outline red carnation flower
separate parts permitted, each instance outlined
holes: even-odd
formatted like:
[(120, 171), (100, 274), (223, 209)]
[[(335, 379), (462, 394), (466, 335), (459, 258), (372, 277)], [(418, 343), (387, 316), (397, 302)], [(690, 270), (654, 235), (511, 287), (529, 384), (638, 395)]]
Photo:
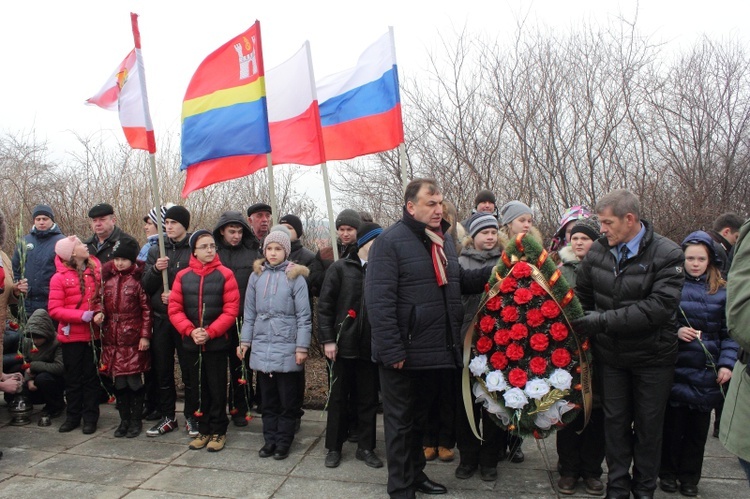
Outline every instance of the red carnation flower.
[(588, 338), (582, 343), (581, 348), (585, 351), (589, 350), (590, 346), (589, 340)]
[(495, 352), (490, 358), (490, 362), (493, 367), (497, 370), (502, 370), (506, 368), (508, 364), (508, 359), (504, 353), (500, 352)]
[(559, 316), (560, 312), (558, 305), (552, 300), (546, 300), (540, 308), (541, 311), (544, 316), (549, 319), (553, 319)]
[(197, 410), (193, 413), (195, 417), (201, 417), (203, 416), (203, 412), (199, 410)]
[(533, 295), (538, 296), (546, 296), (547, 292), (540, 285), (533, 281), (529, 287), (529, 288)]
[(543, 324), (545, 320), (544, 316), (539, 309), (535, 308), (536, 309), (529, 309), (526, 313), (526, 322), (530, 327), (535, 328)]
[(519, 313), (517, 308), (512, 306), (507, 306), (502, 309), (501, 314), (502, 320), (507, 323), (512, 323), (517, 321), (519, 317)]
[(500, 309), (502, 305), (502, 300), (500, 296), (495, 296), (488, 300), (486, 304), (486, 308), (491, 311), (496, 311)]
[(116, 399), (116, 397), (114, 396), (110, 396), (108, 399), (108, 404), (110, 404), (115, 403)]
[(514, 296), (514, 300), (518, 305), (522, 305), (527, 303), (532, 300), (533, 294), (528, 289), (524, 288), (520, 288), (515, 291)]
[(102, 364), (99, 368), (99, 371), (103, 373), (107, 372), (108, 370), (108, 366), (106, 364)]
[(518, 284), (516, 280), (512, 276), (507, 276), (501, 283), (500, 290), (502, 293), (507, 294), (513, 292), (517, 288)]
[(20, 353), (18, 353), (15, 355), (15, 359), (20, 360), (24, 359), (23, 358), (23, 355)]
[(542, 333), (538, 333), (531, 336), (529, 344), (533, 350), (541, 352), (545, 351), (549, 346), (549, 339), (547, 335)]
[(349, 309), (347, 315), (352, 318), (356, 318), (357, 314), (357, 312), (353, 309)]
[(528, 277), (531, 275), (532, 270), (530, 266), (525, 262), (520, 261), (515, 264), (512, 270), (512, 275), (518, 279)]
[(494, 337), (494, 341), (497, 345), (504, 346), (509, 344), (510, 340), (510, 330), (506, 329), (500, 329), (495, 333)]
[(39, 351), (39, 349), (35, 346), (33, 346), (31, 350), (31, 353), (38, 353)]
[(21, 369), (23, 371), (30, 368), (30, 363), (26, 362), (22, 364)]
[(253, 418), (249, 413), (246, 413), (245, 418), (246, 421), (250, 422)]
[(551, 357), (551, 361), (556, 367), (563, 368), (569, 365), (571, 361), (571, 355), (566, 349), (562, 348), (558, 348), (553, 351)]
[(488, 336), (483, 336), (478, 339), (476, 344), (476, 348), (479, 353), (484, 354), (490, 351), (493, 346), (493, 342)]
[(495, 327), (495, 319), (489, 315), (485, 315), (480, 319), (479, 323), (479, 327), (482, 332), (486, 333), (490, 333)]
[(233, 416), (238, 414), (239, 410), (235, 407), (229, 411), (230, 415), (232, 415)]
[(539, 376), (545, 374), (547, 367), (547, 360), (541, 357), (533, 357), (529, 363), (529, 367), (532, 372), (533, 373)]
[(8, 322), (8, 327), (13, 330), (15, 331), (19, 329), (19, 325), (18, 322), (12, 320)]
[(562, 322), (556, 322), (551, 325), (550, 330), (550, 334), (554, 340), (559, 342), (565, 340), (568, 335), (568, 329)]
[(524, 351), (520, 344), (515, 343), (511, 343), (506, 349), (506, 355), (509, 360), (516, 361), (520, 360), (524, 355)]
[(515, 368), (510, 370), (508, 374), (508, 380), (510, 384), (514, 386), (519, 388), (523, 388), (527, 381), (527, 375), (525, 371), (519, 368)]
[(247, 379), (243, 378), (238, 378), (237, 381), (238, 384), (241, 385), (247, 385)]
[(525, 325), (521, 324), (514, 324), (510, 330), (510, 335), (511, 339), (516, 340), (520, 340), (528, 336), (528, 329)]

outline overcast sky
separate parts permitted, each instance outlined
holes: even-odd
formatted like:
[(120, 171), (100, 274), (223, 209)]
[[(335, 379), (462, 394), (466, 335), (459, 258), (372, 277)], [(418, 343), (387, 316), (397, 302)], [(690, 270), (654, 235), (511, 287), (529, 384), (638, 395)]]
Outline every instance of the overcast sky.
[[(353, 66), (362, 50), (393, 25), (400, 74), (413, 76), (424, 70), (427, 51), (438, 51), (441, 36), (450, 42), (465, 25), (469, 32), (501, 37), (512, 32), (519, 17), (528, 15), (531, 23), (558, 29), (573, 27), (585, 20), (602, 23), (622, 15), (632, 19), (638, 2), (630, 0), (540, 0), (532, 1), (476, 0), (379, 0), (375, 2), (324, 0), (316, 2), (296, 0), (239, 1), (235, 0), (121, 0), (78, 0), (64, 2), (50, 0), (0, 1), (0, 133), (34, 132), (39, 140), (46, 141), (54, 158), (62, 158), (76, 147), (74, 133), (84, 136), (100, 133), (115, 140), (123, 140), (116, 113), (83, 104), (84, 100), (94, 94), (133, 46), (129, 12), (138, 12), (151, 110), (157, 141), (166, 133), (176, 134), (179, 130), (182, 99), (190, 77), (204, 57), (257, 20), (261, 22), (263, 48), (266, 69), (276, 66), (294, 53), (306, 40), (310, 40), (315, 74), (317, 79)], [(747, 42), (750, 3), (745, 0), (683, 1), (640, 1), (638, 23), (642, 32), (677, 47), (690, 45), (703, 33), (721, 37), (732, 36)]]

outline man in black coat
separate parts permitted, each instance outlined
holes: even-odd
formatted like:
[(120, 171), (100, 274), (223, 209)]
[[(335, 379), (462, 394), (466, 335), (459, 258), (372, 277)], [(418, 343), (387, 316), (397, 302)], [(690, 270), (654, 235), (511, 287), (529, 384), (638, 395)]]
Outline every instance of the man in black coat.
[[(663, 420), (673, 378), (677, 349), (675, 315), (679, 306), (684, 278), (683, 266), (684, 256), (678, 245), (654, 232), (650, 224), (640, 218), (640, 204), (638, 198), (628, 190), (615, 190), (602, 197), (596, 207), (604, 236), (594, 244), (580, 265), (577, 275), (576, 292), (587, 315), (574, 323), (574, 328), (592, 336), (595, 365), (602, 379), (605, 420), (605, 442), (608, 471), (607, 498), (627, 498), (632, 493), (635, 498), (652, 498), (660, 465)], [(628, 472), (634, 462), (632, 478)]]
[(732, 249), (736, 242), (739, 236), (739, 231), (744, 222), (736, 213), (724, 213), (717, 218), (713, 223), (712, 230), (707, 231), (713, 240), (717, 258), (721, 263), (721, 271), (723, 278), (727, 277), (732, 261)]
[(112, 259), (112, 252), (115, 245), (122, 237), (133, 237), (122, 231), (116, 224), (117, 222), (113, 207), (106, 203), (101, 203), (94, 206), (89, 210), (88, 215), (91, 227), (94, 233), (85, 243), (89, 250), (90, 255), (95, 256), (103, 265)]
[[(243, 319), (245, 295), (249, 278), (253, 270), (253, 263), (261, 256), (250, 227), (240, 211), (228, 211), (222, 213), (213, 231), (213, 236), (217, 246), (217, 253), (222, 263), (233, 272), (238, 284), (240, 295), (240, 310), (238, 320), (240, 325)], [(232, 347), (227, 351), (229, 361), (230, 377), (230, 391), (229, 395), (230, 415), (235, 426), (248, 426), (246, 416), (254, 400), (254, 395), (252, 385), (252, 371), (247, 370), (248, 378), (248, 384), (242, 385), (237, 381), (242, 377), (242, 364), (236, 353), (236, 349), (239, 344), (238, 328), (234, 327), (228, 331)], [(247, 365), (247, 357), (244, 361)]]
[(442, 218), (442, 195), (435, 181), (430, 179), (414, 179), (406, 188), (403, 218), (384, 231), (375, 241), (370, 251), (365, 283), (365, 300), (371, 327), (373, 360), (378, 364), (383, 403), (387, 461), (388, 465), (388, 494), (394, 498), (413, 498), (416, 491), (428, 494), (446, 493), (446, 487), (430, 480), (424, 473), (425, 461), (422, 445), (427, 413), (436, 390), (436, 381), (444, 370), (454, 370), (462, 365), (460, 354), (460, 332), (463, 315), (461, 294), (482, 293), (493, 267), (467, 271), (461, 270), (452, 238), (445, 236), (449, 225)]

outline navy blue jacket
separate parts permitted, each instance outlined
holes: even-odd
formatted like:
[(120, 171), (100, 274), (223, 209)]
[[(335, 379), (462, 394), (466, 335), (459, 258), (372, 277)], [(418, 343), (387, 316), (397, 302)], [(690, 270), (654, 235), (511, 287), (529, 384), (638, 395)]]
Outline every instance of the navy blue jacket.
[[(26, 253), (25, 272), (25, 277), (28, 281), (29, 289), (24, 302), (28, 318), (37, 309), (47, 309), (50, 279), (56, 271), (55, 260), (55, 245), (57, 241), (65, 237), (55, 223), (51, 228), (45, 231), (37, 231), (35, 227), (23, 238)], [(17, 244), (12, 260), (13, 275), (15, 282), (21, 278), (20, 257), (19, 248)]]
[[(444, 249), (447, 259), (447, 285), (438, 286), (430, 251), (431, 241), (425, 233), (426, 224), (416, 221), (404, 210), (403, 218), (383, 232), (374, 242), (369, 254), (365, 285), (365, 299), (371, 327), (373, 361), (388, 367), (405, 360), (404, 369), (423, 369), (456, 368), (462, 365), (460, 354), (460, 333), (463, 314), (461, 295), (481, 293), (491, 274), (492, 266), (465, 272), (459, 265), (452, 237), (445, 237)], [(447, 233), (448, 224), (444, 222), (443, 233)]]

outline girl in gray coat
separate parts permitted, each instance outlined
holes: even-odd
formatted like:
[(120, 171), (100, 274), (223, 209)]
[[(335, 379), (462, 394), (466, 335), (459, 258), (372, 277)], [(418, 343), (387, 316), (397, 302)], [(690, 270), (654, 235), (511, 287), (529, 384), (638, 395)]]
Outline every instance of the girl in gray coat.
[(273, 228), (264, 239), (263, 248), (264, 259), (255, 261), (254, 271), (248, 283), (240, 345), (237, 350), (238, 357), (243, 358), (247, 350), (251, 349), (250, 368), (256, 372), (262, 402), (264, 445), (259, 452), (260, 458), (272, 457), (277, 460), (286, 459), (294, 437), (295, 423), (295, 402), (299, 395), (298, 377), (295, 373), (301, 371), (306, 358), (311, 338), (311, 317), (307, 286), (305, 278), (309, 272), (305, 266), (296, 265), (289, 269), (290, 263), (287, 259), (291, 250), (291, 241), (286, 231)]

